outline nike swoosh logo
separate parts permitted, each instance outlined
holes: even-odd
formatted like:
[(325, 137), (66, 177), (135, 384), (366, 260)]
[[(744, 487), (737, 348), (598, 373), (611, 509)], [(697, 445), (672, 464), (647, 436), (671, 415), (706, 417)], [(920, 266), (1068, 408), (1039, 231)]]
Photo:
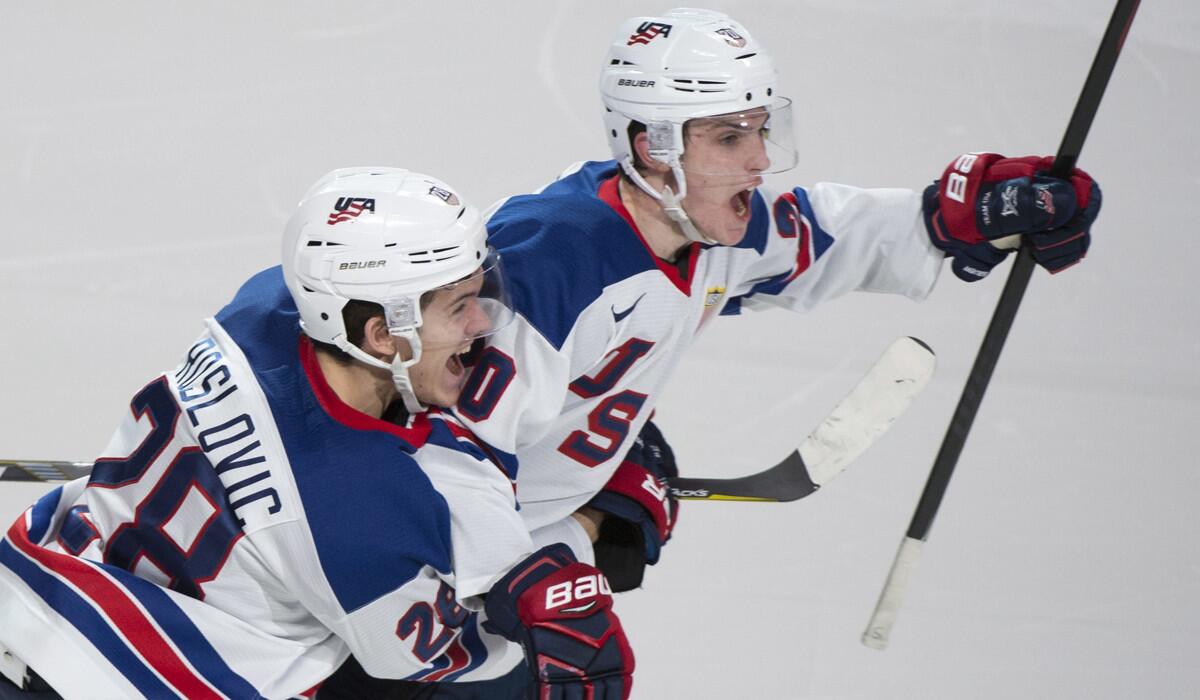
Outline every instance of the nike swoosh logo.
[(615, 307), (611, 308), (614, 319), (614, 322), (619, 323), (630, 314), (631, 314), (640, 301), (645, 296), (644, 292), (629, 308), (621, 312), (616, 311)]
[(568, 608), (562, 608), (562, 612), (570, 614), (575, 614), (585, 612), (592, 608), (596, 604), (594, 600), (580, 606)]

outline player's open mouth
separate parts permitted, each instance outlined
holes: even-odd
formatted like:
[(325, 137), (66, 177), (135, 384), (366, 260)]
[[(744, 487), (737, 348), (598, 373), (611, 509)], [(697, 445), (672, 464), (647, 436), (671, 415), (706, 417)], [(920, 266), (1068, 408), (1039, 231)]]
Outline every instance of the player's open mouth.
[(462, 375), (472, 367), (478, 359), (481, 354), (485, 344), (485, 340), (480, 337), (464, 348), (453, 354), (449, 357), (446, 363), (447, 369), (453, 376), (458, 377)]
[(736, 216), (742, 220), (748, 220), (750, 217), (750, 200), (753, 189), (741, 190), (732, 197), (731, 202)]
[(450, 356), (447, 361), (446, 364), (447, 369), (452, 376), (459, 377), (464, 374), (466, 369), (463, 362), (460, 354), (455, 353)]

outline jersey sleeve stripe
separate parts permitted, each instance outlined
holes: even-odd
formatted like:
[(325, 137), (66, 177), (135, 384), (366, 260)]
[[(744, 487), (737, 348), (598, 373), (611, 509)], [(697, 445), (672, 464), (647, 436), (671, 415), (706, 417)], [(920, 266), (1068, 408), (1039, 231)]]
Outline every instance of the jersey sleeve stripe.
[[(189, 698), (258, 697), (252, 686), (229, 668), (190, 620), (157, 586), (120, 570), (42, 548), (30, 539), (25, 517), (20, 519), (10, 528), (0, 548), (0, 560), (47, 603), (80, 631), (113, 666), (147, 697), (169, 696), (176, 693)], [(161, 629), (173, 630), (169, 639)]]

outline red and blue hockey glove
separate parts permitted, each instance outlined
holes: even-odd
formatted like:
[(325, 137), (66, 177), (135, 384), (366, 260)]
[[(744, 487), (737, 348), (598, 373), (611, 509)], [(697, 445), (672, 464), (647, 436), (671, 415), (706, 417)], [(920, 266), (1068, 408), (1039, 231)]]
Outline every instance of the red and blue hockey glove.
[(989, 242), (1014, 234), (1024, 234), (1024, 243), (1030, 246), (1034, 259), (1053, 274), (1076, 263), (1085, 256), (1090, 242), (1090, 228), (1099, 213), (1102, 199), (1100, 188), (1085, 171), (1076, 169), (1068, 179), (1051, 178), (1047, 174), (1053, 163), (1053, 157), (1006, 158), (995, 153), (968, 153), (958, 157), (947, 167), (941, 178), (924, 191), (923, 206), (926, 228), (934, 245), (953, 258), (952, 269), (957, 276), (968, 282), (984, 278), (1010, 251), (995, 247)]
[(677, 519), (679, 503), (670, 493), (668, 479), (678, 475), (673, 452), (660, 431), (652, 422), (647, 422), (623, 461), (603, 489), (587, 505), (605, 513), (594, 548), (597, 567), (609, 577), (614, 591), (621, 592), (640, 587), (646, 564), (655, 564), (659, 559), (661, 548), (669, 539)]
[(484, 629), (522, 645), (528, 665), (536, 678), (538, 699), (561, 700), (591, 698), (598, 700), (625, 700), (631, 691), (635, 659), (618, 617), (611, 611), (612, 599), (608, 582), (598, 569), (577, 561), (566, 545), (559, 543), (545, 547), (526, 558), (493, 586), (486, 596)]

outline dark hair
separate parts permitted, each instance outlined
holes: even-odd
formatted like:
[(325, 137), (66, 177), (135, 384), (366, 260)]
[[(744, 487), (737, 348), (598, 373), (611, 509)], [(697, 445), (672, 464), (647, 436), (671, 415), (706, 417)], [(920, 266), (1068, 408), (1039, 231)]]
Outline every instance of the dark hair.
[[(384, 315), (384, 308), (378, 303), (359, 300), (349, 300), (343, 308), (341, 313), (346, 330), (348, 343), (360, 348), (365, 338), (365, 325), (371, 318)], [(330, 354), (340, 363), (348, 364), (354, 360), (349, 354), (331, 343), (312, 340), (314, 347)]]
[[(352, 299), (347, 302), (341, 311), (346, 333), (347, 340), (352, 346), (361, 347), (365, 339), (365, 324), (374, 317), (383, 317), (385, 312), (381, 304), (374, 302)], [(348, 364), (354, 360), (350, 355), (335, 345), (329, 343), (312, 340), (314, 347), (328, 353), (341, 363)], [(433, 293), (437, 290), (430, 290), (423, 293), (420, 298), (420, 307), (423, 311), (433, 298)]]

